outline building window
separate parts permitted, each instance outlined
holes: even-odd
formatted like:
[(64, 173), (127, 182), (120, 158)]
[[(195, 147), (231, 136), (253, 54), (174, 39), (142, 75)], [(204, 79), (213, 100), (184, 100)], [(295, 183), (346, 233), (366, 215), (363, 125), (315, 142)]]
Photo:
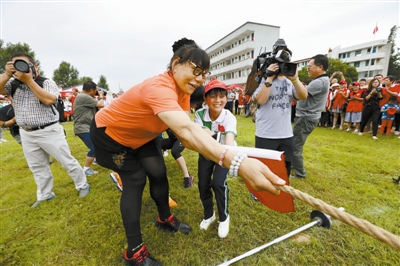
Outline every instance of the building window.
[(355, 50), (355, 56), (361, 55), (361, 50), (357, 50), (356, 52)]
[(366, 60), (365, 62), (365, 66), (369, 66), (369, 60)]
[(342, 59), (345, 59), (346, 58), (346, 54), (344, 52), (342, 55)]
[(254, 56), (254, 50), (252, 50), (251, 53), (251, 57), (253, 60)]
[(373, 77), (374, 75), (374, 71), (369, 71), (369, 77)]
[(254, 33), (252, 33), (251, 36), (251, 40), (254, 41)]
[(364, 78), (367, 78), (368, 76), (368, 72), (364, 72)]
[(376, 49), (377, 50), (375, 46), (374, 45), (372, 52), (372, 53), (376, 53)]
[(375, 65), (375, 59), (371, 59), (371, 66), (374, 65)]
[(371, 52), (371, 48), (368, 48), (367, 50), (367, 54), (370, 54)]
[(350, 56), (350, 52), (349, 52), (346, 54), (347, 58), (351, 57)]
[(360, 62), (354, 62), (354, 67), (360, 67)]

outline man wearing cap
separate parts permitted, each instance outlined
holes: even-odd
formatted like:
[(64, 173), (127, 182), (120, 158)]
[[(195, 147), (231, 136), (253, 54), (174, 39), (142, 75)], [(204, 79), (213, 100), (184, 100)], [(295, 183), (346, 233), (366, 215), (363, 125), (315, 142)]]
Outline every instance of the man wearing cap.
[(307, 87), (308, 97), (304, 100), (298, 101), (296, 107), (296, 119), (293, 130), (294, 135), (295, 149), (292, 164), (293, 172), (289, 177), (296, 178), (306, 178), (306, 171), (304, 167), (303, 156), (303, 147), (308, 137), (318, 124), (322, 111), (326, 102), (327, 96), (329, 89), (329, 78), (326, 73), (329, 63), (328, 59), (325, 55), (319, 54), (313, 57), (312, 57), (307, 66), (308, 75), (313, 79)]
[[(53, 191), (53, 183), (54, 179), (49, 164), (49, 155), (53, 156), (57, 161), (61, 163), (73, 180), (79, 196), (84, 197), (89, 194), (90, 185), (87, 182), (86, 177), (81, 167), (78, 162), (72, 155), (64, 134), (64, 130), (62, 126), (59, 122), (59, 115), (56, 108), (53, 106), (56, 101), (59, 94), (58, 87), (54, 81), (50, 79), (45, 79), (42, 85), (36, 83), (38, 69), (33, 58), (27, 54), (19, 53), (12, 56), (10, 61), (5, 64), (5, 71), (0, 78), (0, 93), (5, 93), (13, 95), (13, 105), (17, 123), (20, 129), (20, 133), (23, 151), (29, 167), (33, 174), (37, 187), (37, 200), (30, 208), (35, 208), (40, 204), (56, 197)], [(31, 63), (33, 67), (29, 69), (29, 73), (20, 72), (14, 66), (15, 60), (19, 60)], [(10, 93), (15, 90), (15, 93)]]

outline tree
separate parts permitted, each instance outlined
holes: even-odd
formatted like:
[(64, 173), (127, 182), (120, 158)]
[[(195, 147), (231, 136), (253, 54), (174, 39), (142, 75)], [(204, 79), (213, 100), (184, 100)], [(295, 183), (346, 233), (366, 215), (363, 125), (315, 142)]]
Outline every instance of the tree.
[(63, 88), (79, 84), (79, 71), (75, 68), (69, 63), (64, 61), (63, 60), (58, 69), (54, 70), (53, 79), (57, 84), (62, 86)]
[(24, 43), (22, 45), (19, 41), (17, 44), (7, 43), (4, 47), (4, 42), (1, 38), (0, 41), (0, 73), (2, 73), (6, 70), (4, 68), (7, 62), (11, 60), (11, 56), (12, 56), (17, 53), (23, 53), (27, 54), (32, 57), (35, 61), (36, 65), (38, 66), (40, 75), (44, 75), (43, 71), (40, 70), (40, 63), (38, 59), (36, 59), (36, 55), (35, 53), (28, 44)]
[(97, 84), (98, 87), (103, 88), (108, 91), (109, 91), (109, 85), (107, 83), (106, 77), (102, 75), (101, 75), (99, 79), (99, 82)]
[[(329, 63), (327, 73), (330, 77), (332, 73), (336, 71), (340, 71), (343, 73), (344, 77), (348, 83), (359, 80), (358, 79), (358, 73), (355, 67), (354, 66), (350, 66), (348, 63), (344, 62), (339, 59), (331, 58), (329, 58)], [(298, 73), (299, 79), (307, 84), (312, 80), (308, 75), (307, 69), (308, 68), (304, 67), (302, 69), (298, 71)]]
[(90, 81), (94, 80), (90, 77), (83, 76), (85, 77), (81, 77), (79, 80), (78, 84), (81, 84), (87, 82), (85, 81)]
[[(392, 75), (396, 77), (398, 79), (400, 79), (400, 56), (398, 48), (396, 46), (395, 40), (397, 36), (397, 31), (400, 27), (395, 25), (391, 28), (387, 43), (392, 45), (391, 46), (391, 54), (389, 59), (388, 70), (388, 75)], [(397, 48), (397, 53), (396, 51)]]

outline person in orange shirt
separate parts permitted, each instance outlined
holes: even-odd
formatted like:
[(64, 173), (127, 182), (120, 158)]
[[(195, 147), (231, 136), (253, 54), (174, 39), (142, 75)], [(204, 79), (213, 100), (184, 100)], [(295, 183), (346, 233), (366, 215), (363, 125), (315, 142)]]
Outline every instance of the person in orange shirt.
[(359, 89), (361, 83), (357, 82), (353, 82), (352, 85), (353, 89), (350, 93), (349, 91), (348, 104), (346, 109), (345, 118), (345, 122), (348, 123), (349, 127), (348, 126), (347, 131), (351, 131), (351, 126), (354, 122), (356, 124), (356, 128), (353, 133), (358, 133), (360, 129), (360, 122), (361, 124), (363, 105), (364, 99), (362, 96), (362, 90)]
[[(347, 99), (349, 91), (348, 90), (346, 86), (347, 86), (347, 82), (345, 80), (341, 80), (339, 83), (339, 88), (333, 91), (333, 95), (332, 98), (333, 102), (332, 107), (332, 112), (334, 116), (333, 121), (332, 129), (334, 129), (335, 128), (338, 121), (339, 116), (340, 114), (340, 125), (339, 129), (341, 130), (343, 129), (344, 117), (345, 110), (342, 109), (343, 105), (347, 104)], [(337, 86), (333, 86), (331, 87), (337, 88)]]
[[(383, 81), (386, 86), (386, 92), (391, 96), (396, 96), (397, 98), (398, 103), (400, 104), (400, 84), (397, 84), (397, 82), (396, 78), (392, 75), (388, 75)], [(399, 130), (400, 126), (400, 113), (396, 113), (394, 117), (394, 123), (395, 129), (394, 133), (395, 135), (399, 135), (400, 134)]]
[[(192, 230), (190, 226), (180, 221), (172, 214), (168, 203), (169, 187), (165, 164), (161, 149), (158, 144), (158, 138), (160, 134), (169, 128), (174, 132), (184, 147), (195, 151), (225, 168), (237, 165), (237, 154), (219, 143), (199, 126), (190, 119), (190, 95), (203, 84), (209, 75), (210, 56), (193, 41), (183, 38), (176, 42), (172, 47), (174, 52), (166, 72), (152, 77), (132, 87), (119, 97), (96, 113), (92, 123), (90, 132), (95, 149), (97, 163), (118, 173), (122, 181), (123, 189), (120, 202), (120, 209), (128, 245), (124, 253), (125, 262), (130, 265), (162, 265), (159, 261), (152, 257), (142, 239), (140, 220), (142, 201), (142, 196), (146, 182), (146, 175), (149, 180), (149, 187), (150, 195), (157, 205), (158, 217), (155, 224), (158, 229), (170, 232), (179, 232), (187, 234)], [(277, 196), (280, 191), (273, 185), (283, 185), (287, 183), (281, 179), (259, 160), (252, 158), (244, 158), (237, 173), (256, 191), (265, 190)]]

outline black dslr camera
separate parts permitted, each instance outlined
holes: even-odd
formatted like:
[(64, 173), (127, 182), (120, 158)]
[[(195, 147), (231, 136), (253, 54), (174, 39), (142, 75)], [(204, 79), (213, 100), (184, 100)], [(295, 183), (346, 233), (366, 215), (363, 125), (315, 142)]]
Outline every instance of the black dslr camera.
[[(272, 52), (265, 53), (265, 55), (259, 57), (260, 69), (259, 73), (262, 73), (256, 77), (256, 82), (260, 82), (262, 77), (266, 78), (268, 76), (277, 75), (281, 73), (288, 76), (295, 76), (297, 68), (297, 64), (293, 63), (290, 63), (292, 52), (288, 49), (286, 44), (283, 39), (278, 39), (274, 45)], [(278, 71), (272, 72), (266, 69), (273, 63), (277, 63), (279, 67)]]
[(106, 96), (107, 94), (107, 90), (106, 90), (102, 88), (97, 88), (96, 94), (94, 95), (99, 96), (98, 91), (100, 90), (104, 92), (103, 96)]
[(37, 75), (34, 65), (23, 60), (19, 59), (16, 59), (13, 64), (15, 69), (21, 72), (25, 73), (29, 73), (30, 69), (32, 70), (32, 75), (34, 80), (35, 79)]

